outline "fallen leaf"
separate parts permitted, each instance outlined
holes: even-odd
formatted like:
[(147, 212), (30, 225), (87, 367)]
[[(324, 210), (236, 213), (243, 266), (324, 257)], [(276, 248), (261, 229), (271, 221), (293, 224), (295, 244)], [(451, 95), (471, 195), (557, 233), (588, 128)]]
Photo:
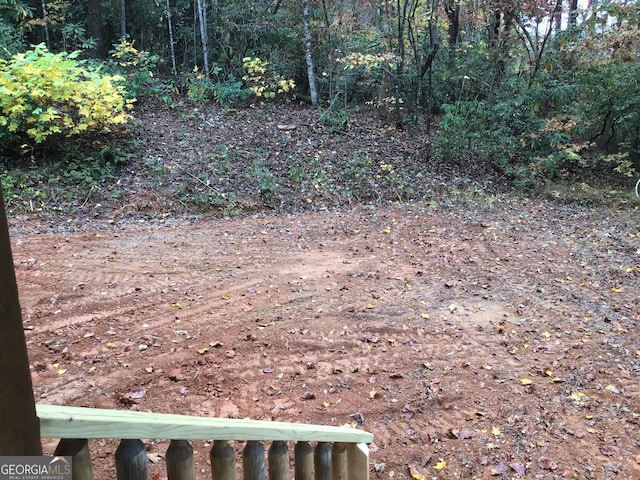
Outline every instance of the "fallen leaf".
[(622, 290), (623, 289), (619, 286), (614, 286), (610, 288), (612, 289), (611, 290), (616, 293), (620, 293)]
[(227, 293), (223, 293), (221, 296), (222, 299), (225, 300), (230, 300), (230, 295)]
[(520, 476), (523, 477), (525, 476), (525, 466), (522, 464), (514, 462), (513, 462), (508, 465)]
[(208, 352), (208, 348), (205, 347), (205, 348), (198, 349), (197, 352), (201, 355), (206, 354), (204, 353)]
[(65, 373), (66, 373), (67, 370), (65, 369), (59, 369), (56, 373), (59, 375), (61, 375)]
[(366, 305), (366, 309), (373, 309), (375, 308), (375, 304), (371, 303), (370, 303)]
[(441, 459), (440, 459), (434, 467), (434, 469), (438, 470), (442, 470), (446, 468), (447, 464), (445, 460)]
[(610, 384), (605, 387), (606, 390), (612, 392), (610, 393), (618, 394), (619, 392), (619, 391), (614, 385)]
[(373, 399), (377, 397), (378, 396), (378, 392), (375, 390), (371, 390), (369, 393), (369, 397)]
[(547, 331), (544, 332), (540, 335), (545, 338), (548, 338), (552, 335)]
[(600, 446), (600, 450), (604, 455), (608, 456), (612, 456), (618, 453), (619, 449), (614, 445), (612, 444), (604, 444)]
[(522, 385), (530, 385), (534, 382), (533, 381), (527, 378), (521, 378), (520, 381)]
[(497, 427), (492, 427), (492, 434), (497, 437), (501, 435), (502, 434), (501, 430)]
[(425, 319), (429, 319), (430, 317), (431, 316), (427, 313), (422, 313), (420, 314), (421, 318)]
[(421, 474), (415, 466), (411, 465), (409, 465), (409, 472), (412, 478), (416, 480), (423, 480), (425, 479), (424, 475)]
[(540, 457), (538, 460), (538, 466), (543, 469), (546, 470), (554, 470), (558, 468), (557, 464), (552, 460), (548, 457)]
[(107, 348), (111, 349), (115, 349), (116, 347), (116, 345), (114, 343), (110, 342), (109, 341), (106, 345)]
[(127, 392), (123, 395), (125, 398), (132, 399), (141, 399), (145, 397), (146, 393), (146, 389), (141, 389), (143, 390), (135, 391), (131, 391)]
[(149, 367), (145, 368), (145, 371), (148, 373), (152, 373), (154, 370), (154, 368), (152, 367)]
[(500, 464), (493, 466), (490, 470), (490, 474), (493, 476), (503, 475), (507, 472), (507, 468), (502, 464)]
[(457, 439), (462, 440), (470, 438), (473, 436), (473, 432), (469, 429), (465, 427), (459, 430), (453, 430), (451, 431), (452, 433)]
[(411, 419), (415, 413), (415, 409), (408, 404), (405, 404), (402, 408), (402, 417), (406, 419)]

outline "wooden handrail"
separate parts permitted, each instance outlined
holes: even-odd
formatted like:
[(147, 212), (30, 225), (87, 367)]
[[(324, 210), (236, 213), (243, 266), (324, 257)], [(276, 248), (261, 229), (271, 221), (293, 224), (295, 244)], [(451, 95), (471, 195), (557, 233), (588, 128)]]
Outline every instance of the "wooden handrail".
[(114, 410), (37, 404), (35, 409), (40, 420), (40, 437), (53, 438), (154, 438), (180, 440), (267, 440), (367, 443), (373, 442), (373, 434), (352, 428), (344, 427), (243, 419), (230, 419), (120, 410)]

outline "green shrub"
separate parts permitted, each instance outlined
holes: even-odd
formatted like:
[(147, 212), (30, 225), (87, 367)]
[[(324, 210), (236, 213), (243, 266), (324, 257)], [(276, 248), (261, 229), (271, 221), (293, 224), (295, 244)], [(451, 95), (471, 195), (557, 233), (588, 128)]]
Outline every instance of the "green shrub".
[(42, 144), (53, 138), (110, 132), (127, 123), (131, 118), (128, 112), (132, 101), (124, 98), (124, 87), (117, 85), (120, 78), (116, 76), (103, 75), (96, 69), (77, 59), (78, 52), (53, 54), (42, 44), (26, 52), (14, 55), (10, 60), (0, 60), (0, 141), (6, 144)]

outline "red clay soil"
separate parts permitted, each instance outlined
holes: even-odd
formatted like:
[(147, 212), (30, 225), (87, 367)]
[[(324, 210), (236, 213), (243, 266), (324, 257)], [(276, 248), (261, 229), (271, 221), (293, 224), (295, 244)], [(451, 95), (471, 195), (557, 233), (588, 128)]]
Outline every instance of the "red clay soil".
[[(503, 201), (474, 210), (434, 209), (422, 204), (277, 215), (259, 213), (250, 217), (189, 219), (171, 216), (130, 222), (96, 221), (88, 228), (53, 234), (27, 217), (12, 218), (13, 250), (36, 398), (39, 403), (336, 425), (353, 424), (376, 435), (371, 448), (371, 479), (512, 479), (519, 478), (640, 479), (640, 302), (640, 228), (636, 206), (619, 209), (570, 207), (531, 201)], [(96, 479), (115, 479), (114, 440), (90, 441)], [(145, 439), (154, 478), (164, 478), (167, 440)], [(211, 478), (208, 463), (209, 442), (193, 441), (199, 478)], [(44, 450), (52, 452), (58, 440), (44, 439)]]

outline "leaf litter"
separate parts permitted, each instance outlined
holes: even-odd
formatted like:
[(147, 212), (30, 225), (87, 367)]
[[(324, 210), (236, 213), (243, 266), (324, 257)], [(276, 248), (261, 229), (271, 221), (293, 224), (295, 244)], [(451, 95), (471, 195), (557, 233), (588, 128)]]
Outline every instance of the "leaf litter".
[[(357, 426), (375, 434), (370, 450), (374, 476), (381, 478), (544, 478), (548, 476), (595, 479), (605, 472), (640, 479), (640, 452), (636, 434), (640, 425), (639, 259), (640, 233), (631, 203), (616, 209), (483, 194), (457, 203), (353, 206), (340, 209), (324, 207), (316, 196), (311, 206), (319, 211), (278, 215), (257, 208), (252, 215), (234, 218), (170, 216), (92, 217), (74, 231), (74, 222), (56, 226), (22, 218), (11, 219), (16, 265), (36, 399), (48, 403), (198, 415)], [(98, 456), (112, 454), (115, 444), (105, 440), (92, 446)], [(169, 442), (148, 443), (150, 453), (163, 455)], [(101, 465), (94, 478), (114, 478), (115, 473)], [(64, 336), (70, 344), (66, 355), (56, 341)], [(199, 448), (198, 461), (206, 463), (207, 448)], [(153, 342), (143, 337), (153, 331)]]

